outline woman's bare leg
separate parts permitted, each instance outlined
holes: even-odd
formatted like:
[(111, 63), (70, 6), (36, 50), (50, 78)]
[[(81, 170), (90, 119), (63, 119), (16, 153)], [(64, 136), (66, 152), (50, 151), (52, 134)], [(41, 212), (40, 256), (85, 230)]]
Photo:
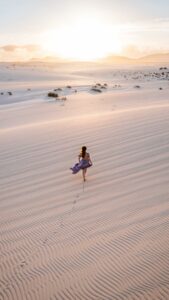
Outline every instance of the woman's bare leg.
[(85, 174), (86, 176), (87, 169), (84, 169), (82, 170), (83, 174), (83, 180), (86, 181)]

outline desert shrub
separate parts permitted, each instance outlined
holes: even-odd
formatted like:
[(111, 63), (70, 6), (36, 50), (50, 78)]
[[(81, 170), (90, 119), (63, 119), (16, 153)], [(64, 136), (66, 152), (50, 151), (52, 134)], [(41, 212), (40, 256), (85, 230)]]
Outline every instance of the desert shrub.
[(69, 85), (65, 87), (69, 88), (73, 88)]
[(92, 86), (91, 90), (97, 92), (101, 93), (102, 92), (99, 88), (93, 87)]
[(12, 92), (8, 92), (8, 95), (12, 95)]
[(62, 88), (57, 88), (55, 89), (53, 90), (55, 91), (62, 91)]
[(141, 86), (138, 85), (134, 86), (134, 87), (139, 89), (140, 87)]
[(160, 67), (159, 70), (167, 70), (167, 67)]
[(120, 85), (115, 84), (113, 87), (114, 88), (120, 88), (122, 86)]
[(58, 94), (53, 92), (49, 92), (48, 95), (48, 97), (52, 97), (57, 98), (58, 96)]

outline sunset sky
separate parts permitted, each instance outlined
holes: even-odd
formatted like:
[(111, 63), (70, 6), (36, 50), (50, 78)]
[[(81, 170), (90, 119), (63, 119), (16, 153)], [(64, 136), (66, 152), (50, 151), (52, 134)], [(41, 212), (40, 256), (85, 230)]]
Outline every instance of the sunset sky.
[(55, 56), (63, 58), (82, 60), (92, 60), (112, 54), (123, 55), (131, 57), (139, 57), (148, 54), (160, 52), (169, 52), (169, 0), (84, 0), (21, 0), (0, 0), (0, 61), (27, 60), (36, 57)]

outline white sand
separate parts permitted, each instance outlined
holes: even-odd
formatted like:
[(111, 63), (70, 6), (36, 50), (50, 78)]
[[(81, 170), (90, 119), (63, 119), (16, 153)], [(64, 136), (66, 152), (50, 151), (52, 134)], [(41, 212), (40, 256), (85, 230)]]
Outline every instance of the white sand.
[[(0, 263), (0, 299), (45, 299), (99, 300), (120, 299), (168, 299), (169, 291), (169, 80), (148, 78), (131, 79), (133, 69), (121, 71), (100, 69), (80, 72), (65, 72), (60, 82), (57, 70), (51, 72), (52, 79), (57, 73), (56, 83), (50, 80), (50, 70), (45, 82), (45, 71), (37, 69), (36, 74), (42, 73), (41, 79), (35, 81), (32, 74), (32, 81), (25, 79), (31, 76), (31, 71), (24, 67), (21, 73), (21, 67), (15, 67), (12, 81), (5, 80), (0, 82), (0, 91), (5, 92), (0, 97), (0, 229), (1, 246)], [(93, 167), (88, 170), (87, 182), (83, 185), (81, 172), (73, 176), (69, 169), (76, 161), (81, 145), (87, 145), (93, 161)], [(63, 87), (62, 96), (67, 96), (67, 101), (56, 101), (46, 97), (47, 92), (59, 86)], [(103, 83), (108, 82), (108, 89), (98, 94), (91, 94), (90, 87), (99, 80)], [(2, 65), (0, 72), (7, 78), (11, 71)], [(65, 88), (69, 83), (74, 87), (70, 90)], [(147, 72), (148, 68), (142, 68), (140, 72)], [(10, 89), (12, 96), (6, 94)], [(140, 84), (140, 89), (133, 88)], [(155, 67), (148, 71), (159, 69)], [(113, 86), (120, 83), (120, 87)]]

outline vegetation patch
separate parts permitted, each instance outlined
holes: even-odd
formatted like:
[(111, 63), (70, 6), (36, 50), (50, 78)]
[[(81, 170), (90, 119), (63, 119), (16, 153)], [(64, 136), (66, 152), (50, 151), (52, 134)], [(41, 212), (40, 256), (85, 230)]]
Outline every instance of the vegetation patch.
[(49, 92), (48, 95), (48, 97), (52, 97), (57, 98), (59, 97), (57, 93), (51, 92)]

